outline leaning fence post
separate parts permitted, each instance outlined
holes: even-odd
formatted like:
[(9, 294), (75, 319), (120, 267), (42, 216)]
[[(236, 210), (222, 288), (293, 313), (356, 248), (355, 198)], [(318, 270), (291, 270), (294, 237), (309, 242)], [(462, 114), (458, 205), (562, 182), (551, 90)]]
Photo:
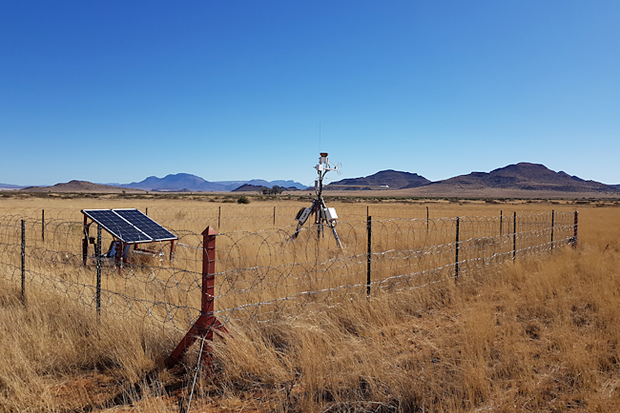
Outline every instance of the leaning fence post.
[(458, 279), (459, 273), (459, 245), (460, 219), (458, 216), (456, 219), (456, 230), (455, 251), (455, 279)]
[(554, 246), (554, 222), (555, 214), (554, 210), (552, 210), (551, 219), (551, 250), (553, 250)]
[[(188, 348), (199, 338), (211, 341), (213, 340), (214, 330), (220, 336), (222, 331), (227, 333), (226, 327), (214, 316), (214, 304), (215, 292), (214, 284), (216, 251), (215, 249), (217, 232), (209, 226), (203, 232), (202, 290), (201, 305), (201, 315), (175, 349), (165, 361), (165, 365), (169, 368), (177, 364)], [(201, 359), (203, 364), (206, 368), (210, 368), (212, 363), (211, 351), (211, 347), (206, 340), (203, 344)]]
[(22, 303), (26, 303), (25, 288), (25, 220), (21, 220), (21, 297)]
[(372, 244), (371, 240), (372, 234), (372, 217), (368, 215), (367, 220), (367, 288), (366, 290), (368, 298), (370, 296), (371, 286), (371, 264)]
[(102, 236), (101, 227), (98, 223), (97, 228), (97, 242), (95, 246), (96, 262), (96, 272), (97, 276), (96, 285), (96, 308), (97, 316), (100, 317), (101, 297), (101, 248)]
[(513, 260), (517, 259), (516, 258), (516, 250), (517, 230), (517, 215), (516, 210), (513, 214)]

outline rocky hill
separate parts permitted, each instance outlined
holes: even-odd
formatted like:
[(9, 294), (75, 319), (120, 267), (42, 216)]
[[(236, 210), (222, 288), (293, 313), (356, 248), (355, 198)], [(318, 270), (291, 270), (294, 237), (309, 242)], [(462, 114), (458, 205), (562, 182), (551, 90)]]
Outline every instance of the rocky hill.
[(345, 179), (331, 183), (324, 188), (329, 189), (356, 189), (374, 189), (383, 188), (396, 189), (415, 188), (429, 184), (431, 181), (415, 173), (391, 170), (385, 170), (366, 177)]
[(614, 192), (618, 190), (615, 186), (603, 184), (599, 182), (582, 179), (576, 176), (572, 176), (562, 171), (556, 172), (541, 164), (522, 162), (493, 170), (489, 173), (481, 172), (475, 172), (432, 183), (429, 187), (443, 187), (446, 191), (452, 188), (465, 189), (473, 189), (496, 188), (502, 189), (570, 192)]

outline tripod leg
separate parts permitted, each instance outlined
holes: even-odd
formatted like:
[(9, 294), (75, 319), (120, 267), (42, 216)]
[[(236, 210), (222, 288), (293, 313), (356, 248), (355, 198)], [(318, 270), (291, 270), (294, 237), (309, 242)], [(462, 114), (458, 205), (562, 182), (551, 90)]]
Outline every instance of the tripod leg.
[(310, 209), (310, 212), (306, 214), (308, 210), (308, 208), (305, 209), (303, 215), (301, 210), (298, 214), (298, 223), (297, 228), (295, 232), (292, 236), (291, 239), (296, 239), (302, 227), (310, 216), (314, 213), (315, 213), (315, 202), (317, 201), (314, 201)]
[(298, 223), (295, 233), (292, 235), (292, 239), (296, 239), (303, 225), (302, 223)]
[(331, 222), (327, 225), (329, 225), (333, 233), (335, 239), (339, 247), (339, 248), (343, 249), (342, 244), (337, 233), (334, 225)]

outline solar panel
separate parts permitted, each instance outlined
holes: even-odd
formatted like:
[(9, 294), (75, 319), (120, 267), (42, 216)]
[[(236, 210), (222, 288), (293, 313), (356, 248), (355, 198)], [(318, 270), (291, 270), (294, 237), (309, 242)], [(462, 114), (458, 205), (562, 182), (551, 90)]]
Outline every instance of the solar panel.
[(103, 227), (114, 236), (125, 243), (138, 243), (158, 241), (176, 240), (176, 236), (136, 209), (100, 209), (98, 210), (82, 210), (82, 212)]
[(134, 225), (154, 240), (163, 241), (177, 239), (176, 236), (146, 215), (136, 209), (116, 209), (115, 212), (122, 217)]

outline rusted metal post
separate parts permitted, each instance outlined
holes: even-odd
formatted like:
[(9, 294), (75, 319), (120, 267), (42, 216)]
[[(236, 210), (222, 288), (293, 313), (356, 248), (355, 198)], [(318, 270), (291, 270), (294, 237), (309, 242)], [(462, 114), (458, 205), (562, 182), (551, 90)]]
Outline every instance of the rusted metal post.
[(171, 262), (174, 260), (174, 254), (175, 240), (171, 240), (171, 245), (169, 258)]
[(203, 231), (203, 251), (202, 274), (202, 289), (201, 310), (202, 314), (207, 314), (212, 316), (214, 309), (214, 285), (215, 273), (216, 251), (216, 237), (218, 233), (209, 227)]
[[(214, 315), (215, 279), (216, 240), (217, 232), (209, 226), (203, 232), (202, 294), (201, 303), (201, 315), (175, 349), (165, 361), (165, 365), (170, 368), (177, 364), (190, 346), (199, 338), (210, 341), (212, 341), (214, 332), (221, 336), (222, 332), (227, 333), (226, 329)], [(211, 348), (210, 344), (205, 341), (202, 351), (201, 361), (206, 368), (210, 368), (212, 363)]]

